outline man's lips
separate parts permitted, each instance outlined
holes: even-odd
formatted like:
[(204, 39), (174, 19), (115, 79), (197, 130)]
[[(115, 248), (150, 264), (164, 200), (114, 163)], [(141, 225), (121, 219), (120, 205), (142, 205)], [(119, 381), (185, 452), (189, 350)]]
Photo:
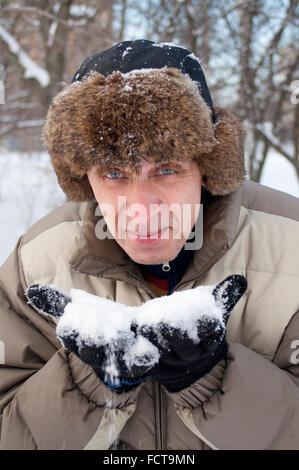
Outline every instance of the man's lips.
[(148, 232), (144, 233), (127, 231), (128, 235), (132, 236), (135, 238), (145, 238), (143, 239), (156, 237), (158, 236), (166, 230), (170, 228), (168, 227), (162, 229), (157, 232), (152, 232), (154, 233)]

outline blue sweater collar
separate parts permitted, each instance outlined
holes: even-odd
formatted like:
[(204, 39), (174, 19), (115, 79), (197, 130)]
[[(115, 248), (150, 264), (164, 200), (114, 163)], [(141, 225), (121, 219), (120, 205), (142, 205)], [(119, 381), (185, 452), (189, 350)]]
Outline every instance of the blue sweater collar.
[(168, 294), (171, 294), (176, 285), (179, 283), (193, 258), (194, 250), (186, 250), (184, 246), (183, 246), (178, 255), (172, 260), (169, 263), (170, 271), (165, 271), (161, 268), (167, 263), (157, 264), (137, 264), (141, 271), (146, 271), (158, 278), (163, 279), (167, 279), (169, 283), (169, 290)]

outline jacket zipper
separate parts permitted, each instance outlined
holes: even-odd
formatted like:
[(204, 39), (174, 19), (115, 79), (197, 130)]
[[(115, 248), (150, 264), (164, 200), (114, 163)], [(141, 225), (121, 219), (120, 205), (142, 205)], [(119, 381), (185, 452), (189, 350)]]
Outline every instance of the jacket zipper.
[(158, 382), (154, 382), (155, 390), (155, 402), (156, 408), (155, 412), (156, 414), (155, 418), (156, 424), (156, 450), (164, 450), (166, 449), (165, 442), (165, 432), (164, 434), (165, 424), (163, 408), (163, 392), (162, 387)]
[[(197, 278), (193, 280), (198, 281), (203, 274), (215, 263), (220, 256), (220, 252), (222, 255), (227, 251), (228, 247), (229, 247), (227, 243), (226, 243), (218, 250), (210, 260), (208, 264), (206, 264), (197, 274)], [(129, 276), (133, 277), (133, 278), (138, 280), (141, 284), (143, 289), (148, 293), (150, 294), (152, 298), (157, 298), (158, 296), (157, 294), (143, 279), (127, 270), (126, 271)], [(173, 290), (173, 292), (177, 291), (177, 287), (181, 288), (182, 287), (187, 283), (183, 283), (181, 284), (179, 283)], [(187, 284), (190, 282), (188, 280)]]

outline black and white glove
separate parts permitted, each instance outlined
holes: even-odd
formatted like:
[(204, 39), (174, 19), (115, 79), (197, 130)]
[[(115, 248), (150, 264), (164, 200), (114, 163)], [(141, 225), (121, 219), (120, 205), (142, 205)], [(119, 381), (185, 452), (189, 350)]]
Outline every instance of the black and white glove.
[(192, 324), (194, 335), (190, 334), (190, 328), (178, 327), (162, 321), (156, 326), (145, 325), (139, 330), (152, 344), (156, 345), (160, 352), (159, 362), (154, 366), (150, 373), (151, 377), (162, 384), (171, 392), (177, 392), (189, 386), (197, 380), (205, 375), (221, 360), (226, 357), (228, 349), (226, 338), (226, 325), (232, 309), (247, 289), (247, 280), (242, 275), (231, 275), (216, 285), (212, 292), (215, 305), (220, 308), (221, 315), (211, 315), (211, 310), (203, 311)]
[(53, 286), (37, 284), (30, 285), (25, 293), (29, 302), (39, 311), (57, 319), (56, 334), (64, 347), (78, 356), (82, 361), (91, 366), (106, 385), (122, 393), (134, 387), (150, 376), (164, 385), (171, 391), (178, 391), (186, 387), (205, 374), (227, 354), (227, 345), (225, 337), (227, 320), (232, 309), (247, 288), (247, 282), (243, 276), (234, 275), (227, 278), (215, 286), (201, 286), (150, 300), (138, 307), (127, 306), (114, 301), (93, 295), (78, 289), (71, 289), (70, 296)]
[(104, 383), (114, 390), (121, 392), (127, 391), (139, 384), (148, 376), (148, 372), (158, 360), (159, 356), (157, 348), (145, 338), (137, 334), (137, 326), (124, 314), (124, 308), (129, 310), (131, 308), (108, 299), (92, 295), (79, 289), (71, 289), (72, 295), (70, 296), (53, 286), (38, 284), (31, 284), (25, 292), (28, 299), (28, 303), (32, 305), (40, 312), (58, 320), (55, 334), (62, 344), (64, 348), (78, 356), (83, 362), (91, 366)]

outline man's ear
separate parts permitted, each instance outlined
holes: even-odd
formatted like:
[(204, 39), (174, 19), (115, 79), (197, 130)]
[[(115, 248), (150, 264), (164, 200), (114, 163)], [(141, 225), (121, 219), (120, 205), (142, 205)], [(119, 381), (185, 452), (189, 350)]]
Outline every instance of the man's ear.
[(236, 304), (240, 299), (246, 290), (247, 288), (247, 281), (245, 277), (241, 275), (236, 274), (227, 277), (222, 281), (216, 285), (212, 293), (215, 299), (217, 304), (225, 310), (224, 319), (226, 322), (230, 313)]
[(36, 284), (32, 284), (26, 289), (25, 294), (28, 299), (28, 303), (36, 307), (40, 312), (55, 318), (61, 317), (64, 312), (65, 306), (73, 300), (68, 296), (59, 290), (52, 287), (48, 285)]

